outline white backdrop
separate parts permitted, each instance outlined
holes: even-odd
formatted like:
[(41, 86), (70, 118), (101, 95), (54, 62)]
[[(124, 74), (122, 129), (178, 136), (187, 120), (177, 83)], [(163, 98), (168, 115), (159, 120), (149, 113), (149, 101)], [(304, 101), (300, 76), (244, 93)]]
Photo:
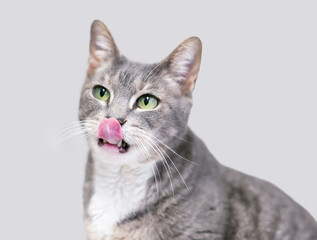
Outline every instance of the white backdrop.
[(80, 90), (84, 79), (88, 55), (89, 31), (91, 22), (95, 19), (103, 20), (111, 31), (121, 52), (132, 60), (149, 63), (158, 61), (166, 56), (182, 41), (192, 35), (199, 36), (203, 43), (203, 61), (194, 96), (194, 105), (190, 121), (191, 128), (204, 140), (215, 157), (223, 164), (274, 183), (286, 192), (317, 218), (316, 168), (317, 156), (317, 115), (316, 111), (317, 99), (317, 50), (316, 15), (317, 5), (315, 1), (193, 1), (88, 1), (84, 2), (59, 0), (50, 2), (38, 1), (10, 1), (0, 3), (0, 29), (1, 125), (1, 150), (0, 183), (1, 191), (0, 218), (1, 224), (0, 239), (84, 239), (82, 216), (82, 186), (87, 149), (85, 141), (68, 142), (51, 148), (51, 139), (65, 123), (76, 121)]

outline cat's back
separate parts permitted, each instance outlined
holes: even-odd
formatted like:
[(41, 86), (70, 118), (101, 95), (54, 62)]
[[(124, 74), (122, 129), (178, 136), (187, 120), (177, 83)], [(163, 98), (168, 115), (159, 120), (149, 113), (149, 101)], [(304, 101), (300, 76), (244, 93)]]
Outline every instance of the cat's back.
[(227, 231), (228, 239), (274, 239), (278, 240), (282, 239), (307, 240), (317, 240), (317, 223), (309, 213), (281, 190), (274, 185), (270, 183), (226, 167), (222, 167), (222, 181), (224, 182), (226, 198), (228, 226)]
[[(209, 189), (209, 191), (199, 192), (210, 199), (216, 195), (221, 207), (222, 214), (217, 216), (219, 218), (221, 215), (222, 220), (218, 222), (220, 228), (222, 229), (223, 239), (234, 240), (257, 239), (262, 240), (279, 240), (283, 239), (288, 240), (317, 240), (317, 223), (313, 217), (302, 207), (276, 186), (266, 181), (248, 175), (222, 165), (210, 154), (205, 145), (200, 139), (193, 134), (195, 141), (194, 148), (199, 153), (195, 157), (199, 158), (200, 165), (196, 179), (200, 179), (199, 184), (201, 184), (203, 189)], [(210, 201), (205, 201), (201, 206), (207, 205), (210, 206)], [(215, 184), (217, 187), (217, 193), (215, 193), (215, 188), (210, 188)]]

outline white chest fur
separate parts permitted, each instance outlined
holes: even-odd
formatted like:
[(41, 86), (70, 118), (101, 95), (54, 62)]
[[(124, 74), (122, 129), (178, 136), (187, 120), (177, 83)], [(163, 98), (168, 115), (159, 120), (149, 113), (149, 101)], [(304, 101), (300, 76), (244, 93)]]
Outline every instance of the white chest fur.
[[(93, 188), (94, 186), (94, 193), (89, 203), (87, 211), (89, 215), (89, 224), (87, 227), (88, 239), (111, 239), (112, 229), (118, 222), (126, 217), (131, 213), (137, 210), (145, 196), (147, 187), (147, 182), (152, 175), (153, 177), (151, 166), (147, 164), (136, 166), (131, 166), (127, 165), (121, 166), (99, 166), (95, 168), (94, 181)], [(90, 231), (90, 233), (93, 237), (88, 236)]]

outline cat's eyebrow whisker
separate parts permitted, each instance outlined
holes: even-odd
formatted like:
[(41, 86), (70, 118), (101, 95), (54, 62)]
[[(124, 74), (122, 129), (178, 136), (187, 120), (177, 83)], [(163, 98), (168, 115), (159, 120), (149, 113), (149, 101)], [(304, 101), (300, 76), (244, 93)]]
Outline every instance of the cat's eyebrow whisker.
[(164, 60), (160, 62), (157, 66), (154, 67), (144, 79), (145, 82), (152, 74), (157, 68), (167, 61), (167, 59), (164, 59)]
[(127, 78), (128, 73), (129, 72), (126, 72), (121, 81), (125, 80), (126, 76)]

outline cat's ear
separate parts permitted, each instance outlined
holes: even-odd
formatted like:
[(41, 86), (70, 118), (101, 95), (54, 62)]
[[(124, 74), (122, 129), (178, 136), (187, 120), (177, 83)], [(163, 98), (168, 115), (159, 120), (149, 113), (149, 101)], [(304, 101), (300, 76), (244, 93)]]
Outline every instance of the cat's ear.
[(182, 93), (185, 95), (191, 95), (192, 91), (193, 91), (200, 67), (202, 50), (202, 45), (201, 40), (197, 37), (191, 37), (182, 42), (167, 58), (168, 64), (168, 73), (170, 77), (180, 85)]
[(109, 64), (110, 63), (120, 54), (111, 34), (106, 26), (101, 21), (97, 20), (96, 20), (92, 23), (91, 28), (90, 43), (90, 47), (89, 66), (88, 71), (91, 72), (97, 68), (103, 63)]

